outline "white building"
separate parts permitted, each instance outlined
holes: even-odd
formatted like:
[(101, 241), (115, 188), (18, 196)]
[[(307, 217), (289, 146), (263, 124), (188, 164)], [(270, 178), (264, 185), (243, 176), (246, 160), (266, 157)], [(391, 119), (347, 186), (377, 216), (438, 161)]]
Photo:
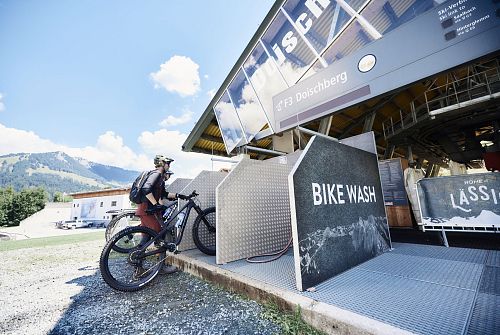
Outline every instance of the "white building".
[[(129, 199), (130, 188), (121, 188), (117, 189), (110, 189), (77, 193), (71, 194), (73, 198), (70, 220), (81, 220), (97, 222), (102, 221), (107, 221), (113, 218), (117, 214), (116, 212), (123, 209), (132, 208), (132, 204)], [(110, 213), (109, 211), (114, 211)]]

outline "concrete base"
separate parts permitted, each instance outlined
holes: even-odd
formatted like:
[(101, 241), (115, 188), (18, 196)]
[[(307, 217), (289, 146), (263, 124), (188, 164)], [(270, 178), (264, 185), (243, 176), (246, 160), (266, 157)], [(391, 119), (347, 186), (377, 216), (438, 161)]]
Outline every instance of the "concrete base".
[(291, 291), (278, 288), (274, 286), (222, 268), (197, 259), (187, 254), (181, 254), (171, 256), (172, 263), (183, 271), (223, 287), (228, 290), (242, 294), (249, 298), (263, 303), (272, 301), (282, 308), (291, 311), (300, 306), (302, 316), (305, 322), (329, 334), (413, 334), (406, 331), (376, 320), (321, 302)]

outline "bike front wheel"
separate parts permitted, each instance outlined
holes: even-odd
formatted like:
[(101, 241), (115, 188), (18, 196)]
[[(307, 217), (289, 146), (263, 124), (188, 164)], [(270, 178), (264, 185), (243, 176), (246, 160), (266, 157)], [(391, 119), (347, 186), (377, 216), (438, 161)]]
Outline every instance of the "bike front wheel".
[(204, 210), (195, 220), (192, 230), (192, 234), (194, 242), (198, 249), (204, 253), (212, 256), (216, 254), (216, 207), (211, 207)]
[[(145, 252), (152, 254), (144, 258), (142, 250), (147, 243), (154, 239), (157, 235), (155, 231), (146, 227), (127, 227), (115, 235), (107, 242), (101, 254), (100, 261), (100, 269), (102, 277), (106, 283), (116, 290), (129, 292), (138, 290), (142, 288), (156, 277), (162, 266), (166, 256), (165, 250), (159, 247), (153, 242), (146, 248)], [(129, 250), (125, 253), (116, 251), (116, 249)]]

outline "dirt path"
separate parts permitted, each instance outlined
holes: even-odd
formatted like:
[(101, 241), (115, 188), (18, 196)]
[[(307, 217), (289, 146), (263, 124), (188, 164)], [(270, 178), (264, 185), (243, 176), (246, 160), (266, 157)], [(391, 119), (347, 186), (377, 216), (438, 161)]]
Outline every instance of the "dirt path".
[(0, 274), (0, 334), (182, 334), (270, 334), (279, 333), (278, 327), (260, 316), (262, 307), (254, 302), (240, 298), (184, 273), (158, 277), (153, 283), (142, 291), (131, 293), (123, 293), (112, 290), (103, 282), (98, 269), (98, 259), (104, 243), (103, 239), (94, 241), (38, 248), (21, 249), (0, 252), (2, 262)]

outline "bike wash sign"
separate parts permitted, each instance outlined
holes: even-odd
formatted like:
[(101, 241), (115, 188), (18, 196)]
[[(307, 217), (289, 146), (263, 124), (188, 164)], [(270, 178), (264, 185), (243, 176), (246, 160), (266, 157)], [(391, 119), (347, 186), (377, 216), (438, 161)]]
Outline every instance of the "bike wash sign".
[(289, 175), (289, 185), (296, 279), (298, 290), (304, 290), (313, 286), (380, 254), (390, 248), (390, 240), (379, 173), (377, 155), (321, 137), (314, 136), (310, 141)]
[(273, 110), (270, 118), (274, 132), (278, 133), (333, 113), (376, 96), (383, 94), (494, 52), (500, 50), (500, 16), (497, 1), (450, 0), (426, 12), (357, 51), (335, 62), (326, 68), (294, 85), (273, 97)]
[(489, 173), (429, 178), (423, 179), (418, 182), (417, 186), (423, 224), (431, 226), (486, 227), (500, 227), (500, 172)]

